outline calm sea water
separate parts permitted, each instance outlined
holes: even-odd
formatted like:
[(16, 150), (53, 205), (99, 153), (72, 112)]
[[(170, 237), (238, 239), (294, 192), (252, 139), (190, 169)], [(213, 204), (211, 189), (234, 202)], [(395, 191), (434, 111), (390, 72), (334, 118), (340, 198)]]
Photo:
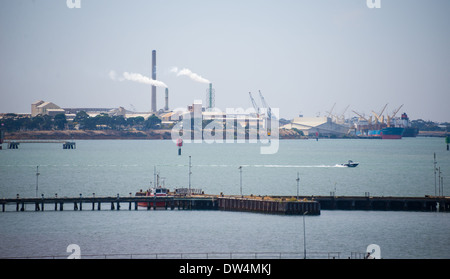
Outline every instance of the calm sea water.
[[(450, 171), (450, 152), (445, 150), (444, 140), (440, 138), (405, 138), (401, 140), (282, 140), (277, 154), (261, 156), (259, 144), (184, 144), (181, 157), (177, 155), (177, 148), (172, 141), (129, 141), (125, 140), (99, 141), (77, 141), (77, 150), (63, 150), (60, 144), (21, 144), (19, 150), (0, 150), (0, 197), (34, 197), (36, 193), (36, 166), (39, 166), (38, 195), (51, 196), (93, 196), (127, 195), (149, 187), (154, 178), (154, 169), (164, 178), (165, 185), (171, 188), (188, 187), (189, 155), (192, 161), (192, 188), (201, 188), (207, 193), (239, 194), (239, 166), (243, 167), (242, 177), (243, 193), (259, 195), (297, 195), (297, 171), (300, 176), (300, 195), (329, 195), (332, 191), (339, 195), (363, 195), (368, 191), (371, 195), (390, 196), (414, 196), (435, 195), (433, 155), (435, 151), (446, 184)], [(303, 221), (301, 216), (278, 216), (250, 213), (199, 211), (94, 211), (34, 212), (30, 207), (28, 212), (16, 212), (11, 207), (8, 212), (0, 213), (0, 257), (56, 255), (66, 255), (66, 247), (72, 243), (80, 245), (82, 254), (120, 254), (222, 252), (303, 252)], [(341, 252), (344, 258), (352, 252), (364, 252), (368, 244), (379, 244), (383, 258), (450, 258), (449, 245), (450, 214), (445, 213), (421, 212), (333, 211), (322, 211), (321, 216), (306, 216), (307, 251), (326, 252)], [(361, 162), (357, 168), (344, 168), (337, 165), (350, 160)]]

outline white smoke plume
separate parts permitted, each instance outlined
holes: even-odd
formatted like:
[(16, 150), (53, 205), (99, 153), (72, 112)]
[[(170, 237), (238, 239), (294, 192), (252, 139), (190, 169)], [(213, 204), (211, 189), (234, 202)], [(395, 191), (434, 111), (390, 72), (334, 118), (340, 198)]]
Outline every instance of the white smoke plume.
[(115, 80), (123, 81), (126, 80), (141, 83), (150, 85), (154, 86), (167, 88), (168, 87), (164, 82), (156, 80), (154, 80), (150, 78), (138, 73), (133, 73), (125, 72), (121, 75), (123, 76), (118, 77), (115, 71), (111, 70), (108, 75), (109, 75), (110, 79)]
[(210, 81), (197, 74), (186, 68), (181, 69), (183, 70), (178, 70), (178, 68), (176, 67), (172, 67), (170, 71), (177, 74), (177, 76), (187, 76), (191, 79), (197, 82), (204, 83), (210, 83)]

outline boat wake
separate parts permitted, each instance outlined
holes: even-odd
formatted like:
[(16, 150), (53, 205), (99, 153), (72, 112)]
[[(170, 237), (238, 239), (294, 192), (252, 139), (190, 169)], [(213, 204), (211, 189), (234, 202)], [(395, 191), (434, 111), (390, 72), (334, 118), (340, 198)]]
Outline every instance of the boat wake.
[[(290, 165), (270, 164), (259, 164), (257, 165), (240, 165), (240, 166), (245, 167), (266, 168), (344, 168), (346, 167), (339, 164), (331, 165)], [(194, 165), (197, 167), (240, 167), (236, 165), (221, 165), (213, 164), (211, 165)]]
[(275, 168), (327, 168), (344, 167), (344, 166), (337, 164), (335, 165), (253, 165), (249, 165), (249, 167), (258, 167)]

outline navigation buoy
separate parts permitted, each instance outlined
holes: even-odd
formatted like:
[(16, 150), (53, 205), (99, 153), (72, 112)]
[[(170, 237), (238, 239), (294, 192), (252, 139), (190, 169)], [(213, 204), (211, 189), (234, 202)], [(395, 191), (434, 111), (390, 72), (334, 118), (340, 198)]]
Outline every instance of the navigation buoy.
[(183, 144), (183, 142), (181, 138), (180, 137), (177, 141), (178, 151), (178, 155), (181, 155), (181, 148)]

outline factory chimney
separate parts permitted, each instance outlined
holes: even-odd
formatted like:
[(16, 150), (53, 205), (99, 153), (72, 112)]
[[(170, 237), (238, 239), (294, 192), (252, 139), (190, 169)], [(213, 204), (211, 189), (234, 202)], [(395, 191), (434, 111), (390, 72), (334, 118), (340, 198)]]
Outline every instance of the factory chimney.
[(207, 102), (207, 109), (210, 110), (215, 107), (215, 91), (212, 86), (212, 83), (209, 83), (209, 88), (207, 90), (207, 98), (206, 96)]
[(169, 99), (169, 95), (168, 88), (165, 88), (165, 105), (164, 109), (165, 111), (169, 111), (169, 107), (168, 103)]
[[(152, 86), (152, 92), (151, 99), (152, 103), (151, 104), (151, 111), (155, 113), (157, 112), (156, 101), (156, 86)], [(156, 50), (153, 50), (152, 53), (152, 79), (155, 80), (156, 80)]]

